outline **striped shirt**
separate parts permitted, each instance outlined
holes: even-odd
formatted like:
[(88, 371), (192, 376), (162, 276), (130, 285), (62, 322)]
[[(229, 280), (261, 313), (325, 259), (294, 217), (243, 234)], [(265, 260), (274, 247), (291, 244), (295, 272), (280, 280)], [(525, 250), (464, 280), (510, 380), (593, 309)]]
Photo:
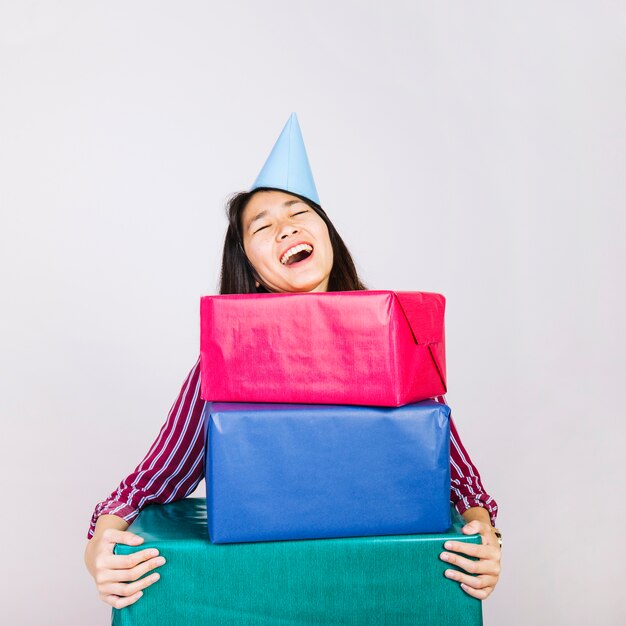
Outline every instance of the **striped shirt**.
[[(200, 358), (188, 375), (156, 439), (141, 462), (106, 499), (96, 505), (87, 535), (89, 539), (93, 536), (97, 520), (101, 515), (112, 514), (120, 517), (130, 524), (134, 520), (145, 505), (153, 503), (163, 504), (184, 498), (193, 492), (204, 476), (204, 464), (205, 446), (203, 416), (204, 401), (200, 398)], [(496, 501), (484, 490), (479, 472), (472, 462), (460, 439), (454, 423), (451, 418), (450, 466), (451, 474), (451, 487), (450, 500), (460, 514), (472, 507), (482, 507), (487, 510), (494, 525), (498, 509)], [(434, 400), (445, 404), (444, 396), (439, 396)]]

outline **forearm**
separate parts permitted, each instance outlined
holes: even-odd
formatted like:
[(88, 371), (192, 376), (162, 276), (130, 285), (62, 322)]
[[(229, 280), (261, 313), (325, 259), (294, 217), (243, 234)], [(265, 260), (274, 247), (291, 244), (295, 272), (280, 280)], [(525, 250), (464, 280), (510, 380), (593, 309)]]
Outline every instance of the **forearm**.
[(125, 520), (127, 524), (131, 524), (146, 504), (154, 503), (161, 504), (184, 498), (193, 491), (203, 476), (204, 442), (204, 426), (202, 416), (204, 402), (200, 396), (200, 369), (199, 359), (189, 373), (160, 431), (158, 436), (141, 462), (119, 485), (106, 499), (96, 505), (87, 535), (89, 539), (95, 531), (97, 519), (106, 515), (112, 515)]
[(104, 514), (99, 517), (95, 525), (94, 536), (100, 536), (105, 530), (110, 528), (122, 531), (128, 530), (129, 524), (123, 519), (115, 515)]
[(491, 527), (491, 519), (489, 513), (486, 508), (480, 507), (471, 507), (465, 511), (462, 516), (468, 523), (475, 520), (486, 523)]
[[(462, 443), (454, 422), (451, 416), (450, 421), (450, 441), (451, 497), (451, 501), (459, 512), (466, 519), (465, 513), (474, 510), (479, 510), (478, 516), (483, 516), (482, 510), (486, 511), (489, 517), (489, 524), (495, 526), (498, 509), (497, 502), (487, 493), (482, 484), (480, 474)], [(473, 519), (484, 519), (482, 517)], [(471, 516), (477, 513), (470, 513)]]

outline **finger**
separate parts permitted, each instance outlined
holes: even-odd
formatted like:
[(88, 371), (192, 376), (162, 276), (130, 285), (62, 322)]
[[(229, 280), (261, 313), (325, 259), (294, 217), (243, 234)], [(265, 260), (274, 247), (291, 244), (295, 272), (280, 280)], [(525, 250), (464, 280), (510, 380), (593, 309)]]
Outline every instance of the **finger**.
[(102, 532), (102, 539), (108, 543), (113, 544), (121, 544), (135, 546), (144, 542), (144, 538), (129, 531), (122, 531), (117, 529), (109, 528)]
[(128, 583), (110, 583), (104, 586), (100, 593), (109, 594), (124, 597), (133, 596), (139, 591), (144, 589), (157, 582), (160, 578), (160, 573), (155, 573), (144, 577), (134, 582)]
[(494, 533), (494, 529), (490, 524), (476, 520), (474, 520), (467, 524), (462, 528), (462, 532), (467, 535), (474, 534), (480, 534), (482, 543), (484, 545), (488, 545), (496, 547), (500, 550), (500, 544)]
[(444, 548), (449, 551), (458, 552), (476, 558), (498, 560), (500, 552), (498, 548), (485, 544), (477, 544), (453, 541), (448, 541), (444, 543)]
[(467, 524), (462, 528), (462, 532), (467, 535), (476, 534), (481, 534), (482, 544), (494, 545), (494, 540), (493, 529), (491, 525), (487, 523), (476, 520), (474, 520)]
[(109, 554), (102, 562), (102, 567), (110, 569), (130, 569), (136, 566), (142, 562), (160, 555), (157, 548), (150, 548), (126, 555), (119, 555)]
[(117, 582), (127, 582), (134, 581), (141, 577), (148, 572), (166, 563), (165, 557), (160, 556), (144, 562), (133, 568), (125, 570), (112, 570), (110, 581)]
[(453, 553), (444, 552), (440, 554), (440, 559), (445, 562), (452, 564), (462, 569), (471, 574), (486, 574), (498, 576), (500, 572), (500, 566), (498, 561), (487, 559), (472, 560)]
[(141, 598), (144, 593), (140, 591), (132, 596), (123, 598), (115, 595), (104, 595), (100, 598), (106, 603), (117, 609), (120, 609), (128, 606), (132, 604)]
[(482, 575), (474, 576), (455, 570), (446, 570), (444, 573), (447, 578), (464, 584), (474, 589), (482, 589), (488, 587), (494, 587), (497, 582), (497, 577), (489, 575)]
[(460, 585), (464, 592), (471, 596), (480, 600), (485, 600), (493, 591), (495, 587), (485, 587), (481, 589), (475, 589), (466, 585), (462, 582)]

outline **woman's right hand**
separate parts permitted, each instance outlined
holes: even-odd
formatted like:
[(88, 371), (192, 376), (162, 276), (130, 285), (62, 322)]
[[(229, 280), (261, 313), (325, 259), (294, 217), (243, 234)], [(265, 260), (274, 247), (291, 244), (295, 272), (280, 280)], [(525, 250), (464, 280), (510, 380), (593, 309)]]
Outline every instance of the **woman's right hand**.
[(115, 555), (113, 551), (116, 544), (137, 546), (144, 542), (143, 538), (131, 532), (108, 527), (98, 532), (97, 528), (93, 536), (88, 542), (84, 556), (87, 569), (94, 579), (101, 599), (106, 603), (117, 609), (123, 608), (137, 601), (143, 594), (142, 590), (159, 580), (160, 576), (157, 572), (137, 580), (137, 579), (165, 563), (164, 559), (155, 548), (142, 550), (128, 555)]

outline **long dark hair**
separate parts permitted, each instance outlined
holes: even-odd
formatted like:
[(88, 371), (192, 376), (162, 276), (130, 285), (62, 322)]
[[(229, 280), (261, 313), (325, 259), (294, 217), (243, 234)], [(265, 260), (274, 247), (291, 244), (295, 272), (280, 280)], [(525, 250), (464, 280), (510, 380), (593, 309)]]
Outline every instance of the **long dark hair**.
[[(268, 292), (246, 256), (243, 246), (243, 236), (241, 219), (245, 208), (254, 194), (261, 191), (274, 191), (270, 188), (259, 188), (252, 191), (236, 193), (227, 201), (226, 210), (229, 225), (225, 236), (220, 281), (220, 294), (255, 293)], [(358, 276), (352, 257), (345, 244), (325, 212), (320, 206), (309, 199), (290, 192), (286, 192), (299, 198), (315, 211), (323, 220), (327, 226), (333, 253), (333, 265), (329, 278), (328, 291), (347, 291), (368, 289)], [(257, 289), (255, 281), (261, 283)]]

